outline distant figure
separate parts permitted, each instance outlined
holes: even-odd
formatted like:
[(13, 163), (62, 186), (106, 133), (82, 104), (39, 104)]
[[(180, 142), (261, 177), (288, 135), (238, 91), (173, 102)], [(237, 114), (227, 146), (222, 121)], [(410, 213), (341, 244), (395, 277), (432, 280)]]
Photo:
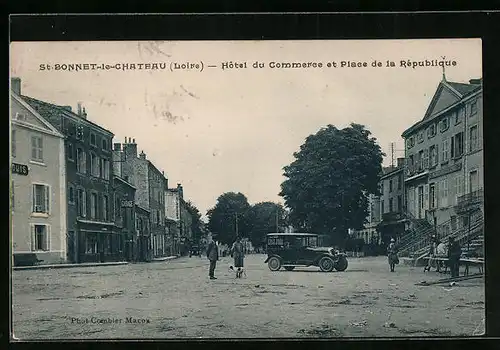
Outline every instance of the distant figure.
[[(436, 257), (437, 241), (435, 236), (432, 236), (432, 241), (430, 246), (429, 255), (427, 266), (424, 267), (424, 272), (426, 271), (430, 271), (436, 261), (435, 259)], [(438, 270), (437, 266), (436, 267)]]
[[(436, 249), (436, 256), (439, 258), (446, 258), (447, 256), (447, 251), (445, 243), (442, 242), (438, 240), (437, 242), (438, 242)], [(440, 272), (440, 270), (442, 266), (442, 261), (437, 261), (437, 272)]]
[(388, 260), (390, 267), (390, 271), (394, 273), (395, 265), (399, 263), (396, 246), (395, 244), (395, 240), (392, 238), (388, 247)]
[(244, 247), (240, 237), (237, 237), (236, 241), (234, 242), (232, 247), (231, 250), (231, 255), (234, 259), (234, 267), (236, 270), (236, 276), (237, 278), (241, 278), (242, 273), (242, 269), (244, 265)]
[(458, 242), (452, 237), (450, 237), (449, 241), (448, 256), (451, 275), (452, 278), (460, 276), (459, 275), (459, 268), (461, 253), (461, 248)]
[(216, 267), (216, 263), (219, 257), (218, 247), (212, 237), (209, 240), (209, 244), (207, 250), (207, 258), (208, 258), (210, 262), (209, 273), (209, 278), (212, 279), (216, 279), (215, 275), (214, 277), (214, 272)]

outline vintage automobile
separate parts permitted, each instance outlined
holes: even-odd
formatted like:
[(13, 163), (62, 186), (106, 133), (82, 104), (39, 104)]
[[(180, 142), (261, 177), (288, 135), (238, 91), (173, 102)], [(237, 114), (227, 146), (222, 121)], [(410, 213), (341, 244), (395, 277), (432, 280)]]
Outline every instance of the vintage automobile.
[(266, 245), (268, 257), (265, 261), (271, 271), (279, 271), (283, 266), (285, 270), (289, 271), (293, 270), (296, 266), (318, 266), (322, 272), (341, 271), (346, 270), (348, 263), (346, 255), (331, 247), (322, 247), (321, 236), (309, 233), (268, 233)]

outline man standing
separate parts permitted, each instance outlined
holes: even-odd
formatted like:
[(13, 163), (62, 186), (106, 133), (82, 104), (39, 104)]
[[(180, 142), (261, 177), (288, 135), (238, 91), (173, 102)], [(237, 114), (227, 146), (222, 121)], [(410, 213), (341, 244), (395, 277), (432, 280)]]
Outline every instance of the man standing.
[(210, 262), (209, 273), (209, 278), (212, 279), (216, 279), (215, 275), (214, 277), (214, 272), (216, 267), (216, 263), (218, 259), (219, 256), (218, 252), (218, 248), (212, 236), (211, 238), (210, 236), (210, 241), (207, 250), (207, 258), (208, 258)]
[(452, 237), (450, 237), (449, 241), (448, 256), (451, 275), (452, 279), (459, 276), (459, 265), (461, 254), (461, 248), (458, 242)]

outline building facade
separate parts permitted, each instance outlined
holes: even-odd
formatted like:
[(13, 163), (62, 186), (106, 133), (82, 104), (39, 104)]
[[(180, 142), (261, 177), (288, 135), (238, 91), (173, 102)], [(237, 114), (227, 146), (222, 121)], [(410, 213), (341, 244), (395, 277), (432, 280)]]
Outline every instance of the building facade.
[(135, 211), (135, 187), (123, 179), (119, 176), (115, 174), (114, 177), (114, 215), (115, 229), (122, 232), (122, 242), (119, 243), (125, 260), (128, 261), (138, 261), (137, 257), (138, 237), (136, 229)]
[(404, 182), (404, 158), (398, 158), (396, 166), (387, 167), (383, 168), (383, 172), (379, 184), (381, 194), (380, 199), (380, 209), (381, 221), (378, 226), (378, 230), (381, 235), (381, 239), (386, 246), (392, 237), (397, 241), (403, 234), (405, 230), (404, 191), (405, 187)]
[(458, 209), (460, 198), (469, 193), (476, 193), (483, 188), (482, 127), (482, 94), (481, 79), (473, 79), (466, 83), (449, 82), (443, 77), (422, 120), (410, 127), (402, 135), (405, 140), (406, 176), (405, 183), (407, 211), (414, 217), (427, 220), (434, 226), (438, 236), (446, 236), (468, 224), (468, 215), (462, 215)]
[(111, 163), (112, 157), (111, 145), (114, 134), (87, 119), (87, 114), (80, 104), (76, 113), (68, 106), (60, 106), (23, 96), (24, 100), (44, 118), (57, 128), (65, 137), (67, 192), (67, 240), (68, 244), (67, 255), (69, 261), (75, 263), (116, 261), (124, 259), (121, 250), (121, 233), (114, 230), (113, 180)]
[(165, 189), (168, 183), (163, 172), (159, 170), (146, 158), (146, 154), (142, 152), (138, 156), (136, 140), (127, 137), (124, 144), (116, 143), (114, 145), (113, 160), (115, 172), (119, 173), (124, 180), (136, 187), (135, 203), (138, 207), (146, 210), (149, 214), (148, 236), (140, 238), (141, 243), (138, 248), (142, 250), (138, 255), (148, 260), (168, 255), (168, 234), (165, 223)]
[(354, 229), (349, 231), (352, 238), (358, 239), (362, 239), (365, 244), (372, 244), (377, 245), (381, 243), (381, 238), (380, 234), (377, 229), (378, 225), (380, 222), (380, 197), (375, 195), (371, 194), (368, 197), (368, 213), (365, 224), (362, 229), (354, 230)]
[(180, 255), (180, 241), (181, 221), (180, 223), (182, 192), (182, 187), (179, 183), (176, 188), (171, 189), (167, 188), (165, 192), (165, 218), (167, 230), (168, 234), (169, 233), (171, 245), (170, 248), (170, 255)]
[(66, 230), (67, 222), (66, 209), (66, 177), (64, 136), (20, 97), (21, 80), (13, 78), (11, 96), (11, 142), (10, 146), (11, 160), (11, 237), (14, 265), (20, 265), (25, 256), (32, 256), (46, 264), (66, 262), (67, 257)]

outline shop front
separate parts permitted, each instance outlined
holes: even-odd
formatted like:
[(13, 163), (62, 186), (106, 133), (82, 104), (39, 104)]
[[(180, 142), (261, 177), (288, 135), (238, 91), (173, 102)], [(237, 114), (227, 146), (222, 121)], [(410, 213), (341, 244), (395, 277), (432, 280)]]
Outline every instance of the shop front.
[(105, 262), (124, 261), (124, 241), (122, 233), (119, 231), (114, 230), (113, 223), (109, 224), (105, 223), (93, 223), (83, 222), (79, 220), (78, 225), (78, 254), (80, 263), (99, 262)]

